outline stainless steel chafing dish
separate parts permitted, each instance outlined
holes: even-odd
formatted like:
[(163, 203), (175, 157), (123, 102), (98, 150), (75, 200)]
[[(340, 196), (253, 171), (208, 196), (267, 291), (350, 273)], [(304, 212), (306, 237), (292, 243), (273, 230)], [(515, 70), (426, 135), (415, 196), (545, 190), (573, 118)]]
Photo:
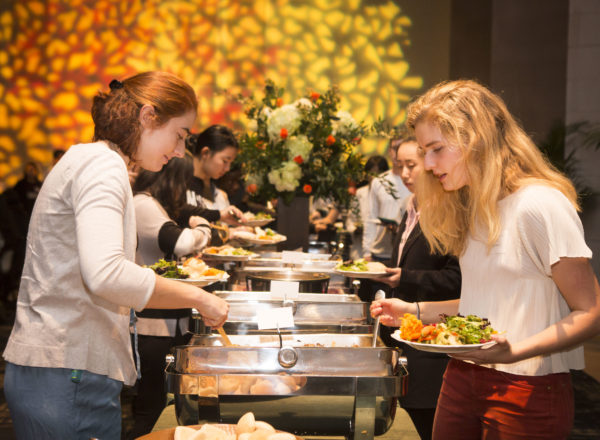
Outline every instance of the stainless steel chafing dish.
[[(285, 335), (280, 342), (278, 337), (260, 336), (231, 336), (233, 344), (247, 343), (251, 346), (212, 347), (208, 346), (176, 346), (174, 355), (169, 359), (166, 371), (168, 391), (174, 394), (177, 419), (180, 424), (195, 424), (205, 422), (234, 423), (247, 411), (252, 411), (257, 419), (264, 420), (281, 429), (301, 435), (327, 435), (344, 436), (355, 439), (371, 439), (386, 432), (393, 422), (398, 397), (405, 392), (407, 373), (396, 349), (385, 347), (370, 347), (372, 335)], [(317, 343), (328, 347), (314, 347)]]
[[(372, 326), (367, 324), (368, 316), (368, 304), (361, 301), (356, 295), (299, 293), (296, 298), (284, 299), (277, 299), (269, 292), (254, 292), (216, 291), (214, 294), (228, 301), (230, 306), (228, 320), (223, 327), (227, 333), (238, 334), (254, 333), (258, 331), (257, 316), (259, 310), (291, 306), (296, 327), (280, 330), (284, 333), (306, 331), (322, 333), (332, 332), (339, 333), (372, 333)], [(202, 334), (207, 332), (202, 324), (200, 315), (194, 310), (192, 316), (196, 318), (195, 333)], [(275, 331), (261, 330), (262, 333), (272, 333)]]

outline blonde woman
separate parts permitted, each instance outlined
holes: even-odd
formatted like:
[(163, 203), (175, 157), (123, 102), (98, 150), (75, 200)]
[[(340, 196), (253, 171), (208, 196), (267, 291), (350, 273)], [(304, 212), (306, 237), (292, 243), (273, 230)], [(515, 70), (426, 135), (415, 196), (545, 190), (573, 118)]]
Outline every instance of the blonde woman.
[(418, 314), (425, 323), (438, 321), (438, 314), (474, 314), (489, 318), (494, 328), (505, 331), (491, 348), (454, 355), (446, 371), (434, 422), (433, 439), (458, 439), (498, 438), (507, 439), (566, 439), (573, 423), (573, 398), (569, 369), (584, 369), (582, 342), (600, 332), (600, 287), (589, 262), (592, 253), (585, 243), (575, 191), (570, 181), (551, 166), (510, 114), (500, 98), (473, 81), (454, 81), (437, 85), (410, 105), (406, 124), (414, 131), (423, 156), (425, 170), (418, 193), (421, 229), (434, 250), (459, 256), (462, 275), (461, 299), (452, 301), (408, 303), (398, 300), (386, 300), (374, 303), (370, 311), (386, 325), (399, 325), (398, 318), (405, 312)]

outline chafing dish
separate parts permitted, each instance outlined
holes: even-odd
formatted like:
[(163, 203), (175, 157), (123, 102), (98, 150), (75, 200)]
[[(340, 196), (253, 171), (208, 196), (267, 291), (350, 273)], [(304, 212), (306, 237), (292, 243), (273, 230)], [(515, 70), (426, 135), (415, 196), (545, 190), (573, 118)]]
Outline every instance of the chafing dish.
[[(214, 347), (197, 345), (176, 347), (174, 355), (169, 359), (166, 371), (168, 391), (174, 393), (176, 414), (179, 424), (195, 424), (205, 422), (234, 423), (247, 411), (252, 411), (257, 419), (264, 420), (281, 429), (300, 435), (329, 435), (344, 436), (355, 439), (371, 439), (386, 432), (393, 422), (398, 397), (404, 394), (408, 374), (396, 349), (385, 347), (370, 347), (371, 335), (316, 335), (312, 334), (271, 339), (264, 336), (249, 337), (232, 335), (232, 343), (249, 343), (253, 346)], [(314, 344), (335, 345), (315, 348)]]
[(314, 272), (304, 272), (293, 270), (281, 270), (279, 271), (269, 271), (250, 273), (246, 273), (246, 282), (248, 290), (253, 291), (269, 291), (270, 287), (271, 281), (293, 281), (299, 283), (299, 292), (308, 293), (327, 293), (330, 276), (324, 273)]
[[(291, 307), (294, 318), (295, 327), (291, 328), (281, 329), (282, 333), (312, 332), (321, 333), (372, 333), (372, 327), (367, 323), (368, 317), (368, 304), (360, 301), (357, 295), (300, 293), (297, 297), (288, 299), (274, 299), (274, 295), (269, 292), (253, 292), (217, 291), (213, 293), (229, 302), (230, 307), (228, 320), (223, 327), (227, 333), (237, 334), (258, 333), (257, 316), (260, 310), (283, 307)], [(194, 310), (191, 317), (195, 318), (195, 333), (200, 335), (208, 332), (203, 325), (199, 314)], [(274, 333), (276, 330), (260, 330), (261, 333)]]

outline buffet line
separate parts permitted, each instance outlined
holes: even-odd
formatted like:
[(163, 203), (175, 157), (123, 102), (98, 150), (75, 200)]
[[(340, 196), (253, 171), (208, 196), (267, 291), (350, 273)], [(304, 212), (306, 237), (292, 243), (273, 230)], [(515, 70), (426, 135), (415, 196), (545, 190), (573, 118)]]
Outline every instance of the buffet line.
[(388, 431), (393, 422), (398, 398), (406, 391), (408, 375), (400, 352), (381, 343), (368, 315), (368, 305), (356, 296), (357, 283), (349, 279), (370, 278), (371, 272), (367, 266), (363, 274), (345, 273), (342, 262), (329, 254), (277, 251), (272, 247), (286, 238), (261, 227), (262, 237), (234, 236), (225, 246), (206, 248), (202, 254), (183, 260), (174, 268), (165, 262), (155, 265), (158, 273), (211, 290), (230, 304), (228, 320), (221, 330), (205, 326), (199, 313), (192, 311), (192, 335), (189, 345), (175, 347), (174, 354), (166, 358), (167, 389), (174, 396), (177, 421), (181, 426), (208, 423), (234, 424), (248, 412), (278, 429), (299, 435), (342, 436), (351, 439), (371, 439)]

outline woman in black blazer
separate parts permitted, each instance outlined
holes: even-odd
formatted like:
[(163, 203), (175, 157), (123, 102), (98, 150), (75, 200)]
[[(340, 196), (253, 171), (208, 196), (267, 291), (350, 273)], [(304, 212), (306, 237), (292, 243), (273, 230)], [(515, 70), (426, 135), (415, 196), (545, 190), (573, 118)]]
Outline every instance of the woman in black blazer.
[[(453, 256), (433, 254), (418, 224), (418, 213), (414, 195), (407, 198), (407, 210), (400, 224), (393, 243), (393, 253), (387, 271), (392, 275), (376, 280), (383, 282), (391, 287), (387, 295), (410, 302), (433, 301), (441, 301), (458, 298), (460, 294), (461, 276), (458, 260)], [(382, 326), (380, 331), (383, 341), (389, 346), (400, 346), (406, 358), (409, 374), (408, 391), (400, 400), (400, 404), (408, 413), (422, 439), (431, 439), (435, 409), (442, 382), (442, 377), (449, 359), (446, 355), (420, 351), (394, 340), (390, 336), (394, 329)], [(414, 138), (410, 138), (398, 148), (395, 160), (402, 170), (401, 176), (406, 187), (413, 193), (416, 179), (423, 169), (423, 159), (418, 153), (418, 147)]]

